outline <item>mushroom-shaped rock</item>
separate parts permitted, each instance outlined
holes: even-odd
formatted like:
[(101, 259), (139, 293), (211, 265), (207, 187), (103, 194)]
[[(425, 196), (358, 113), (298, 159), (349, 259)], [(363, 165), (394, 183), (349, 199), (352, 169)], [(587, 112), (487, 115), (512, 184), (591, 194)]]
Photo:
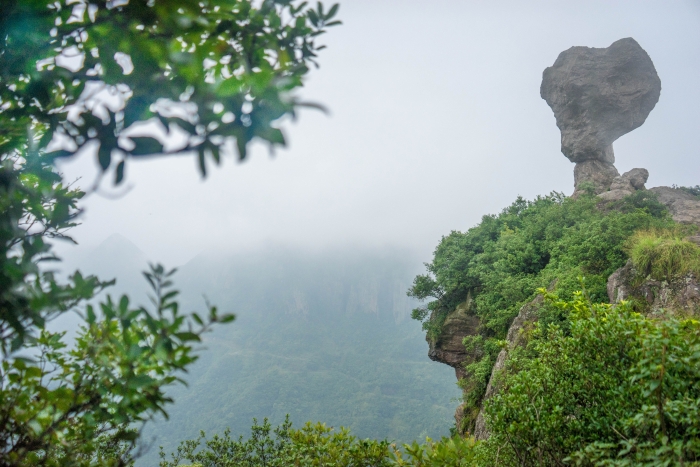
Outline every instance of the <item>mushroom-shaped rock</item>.
[(587, 166), (577, 170), (575, 184), (578, 189), (581, 182), (591, 182), (599, 193), (608, 189), (612, 181), (618, 174), (613, 165), (615, 160), (612, 143), (621, 136), (641, 126), (660, 98), (661, 83), (653, 63), (648, 55), (633, 38), (625, 38), (617, 41), (607, 48), (573, 47), (561, 53), (553, 65), (544, 70), (541, 88), (541, 96), (553, 110), (557, 125), (561, 131), (561, 150), (570, 161)]

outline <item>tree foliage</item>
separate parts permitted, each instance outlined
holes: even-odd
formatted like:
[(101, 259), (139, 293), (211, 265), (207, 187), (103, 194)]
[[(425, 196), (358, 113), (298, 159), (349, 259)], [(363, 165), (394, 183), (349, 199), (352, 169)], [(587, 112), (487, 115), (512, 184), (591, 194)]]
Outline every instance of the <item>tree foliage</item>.
[[(123, 182), (128, 159), (155, 155), (189, 153), (197, 155), (204, 176), (208, 158), (218, 164), (227, 147), (235, 147), (240, 159), (246, 158), (248, 144), (256, 138), (275, 146), (286, 144), (278, 122), (306, 105), (294, 96), (321, 47), (314, 41), (336, 22), (337, 5), (327, 10), (319, 3), (314, 9), (290, 0), (25, 0), (0, 1), (0, 246), (0, 349), (3, 353), (0, 394), (0, 463), (4, 465), (129, 465), (141, 422), (163, 412), (170, 401), (164, 392), (195, 359), (192, 347), (213, 324), (232, 321), (233, 315), (219, 315), (212, 306), (206, 318), (180, 311), (168, 272), (158, 265), (145, 275), (154, 290), (153, 309), (131, 306), (128, 298), (85, 305), (110, 283), (75, 272), (66, 283), (59, 281), (47, 262), (60, 260), (51, 251), (52, 239), (71, 240), (66, 232), (76, 225), (83, 191), (64, 181), (53, 165), (55, 159), (92, 151), (104, 174), (111, 170), (116, 184)], [(67, 342), (63, 334), (48, 331), (45, 323), (80, 306), (84, 311), (84, 324), (75, 342)], [(168, 147), (153, 132), (181, 141)]]
[(476, 441), (470, 437), (464, 438), (456, 435), (450, 438), (444, 437), (441, 440), (433, 441), (429, 437), (423, 445), (415, 441), (410, 444), (404, 444), (401, 450), (394, 447), (392, 454), (392, 462), (398, 467), (466, 467), (474, 465), (476, 458)]
[[(53, 158), (71, 155), (85, 148), (95, 151), (103, 172), (113, 166), (117, 184), (123, 179), (126, 159), (166, 153), (196, 152), (204, 174), (208, 157), (218, 164), (225, 144), (235, 143), (240, 158), (245, 159), (247, 144), (257, 137), (273, 146), (286, 144), (277, 122), (282, 116), (293, 115), (304, 104), (290, 93), (300, 87), (321, 46), (314, 41), (333, 24), (338, 5), (325, 12), (320, 2), (315, 10), (290, 0), (266, 0), (256, 7), (251, 0), (132, 0), (128, 1), (88, 0), (5, 0), (0, 7), (0, 114), (3, 124), (0, 155), (30, 149), (44, 150), (52, 140), (61, 147), (48, 155)], [(144, 121), (156, 124), (166, 133), (174, 133), (183, 141), (178, 147), (165, 149), (159, 139), (141, 134)]]
[(512, 355), (504, 375), (502, 391), (486, 403), (486, 415), (493, 433), (487, 444), (491, 456), (499, 449), (503, 465), (543, 466), (564, 464), (608, 466), (644, 465), (649, 466), (692, 465), (700, 459), (700, 321), (671, 317), (652, 319), (633, 312), (629, 302), (616, 305), (594, 304), (581, 291), (570, 301), (563, 301), (549, 293), (546, 298), (570, 317), (570, 333), (555, 324), (538, 326), (527, 349), (518, 355)]
[(241, 436), (237, 439), (231, 438), (229, 429), (225, 431), (222, 436), (216, 435), (207, 440), (203, 431), (198, 439), (182, 442), (175, 453), (171, 453), (171, 460), (167, 460), (167, 455), (161, 450), (161, 458), (160, 467), (176, 467), (184, 461), (191, 462), (193, 466), (212, 467), (244, 466), (257, 467), (389, 467), (389, 443), (385, 441), (359, 440), (342, 427), (337, 431), (320, 423), (308, 423), (300, 429), (293, 429), (288, 417), (286, 421), (273, 430), (266, 418), (260, 426), (255, 419), (248, 440)]
[(83, 277), (80, 273), (73, 274), (68, 284), (59, 284), (51, 270), (40, 266), (56, 258), (51, 251), (50, 239), (71, 240), (65, 233), (75, 225), (78, 213), (77, 202), (85, 193), (62, 182), (61, 177), (45, 159), (33, 152), (22, 157), (18, 154), (3, 156), (0, 168), (0, 202), (2, 209), (0, 220), (0, 233), (2, 253), (2, 262), (0, 269), (0, 347), (4, 354), (17, 350), (24, 344), (27, 334), (42, 328), (47, 321), (92, 297), (109, 283), (100, 282), (96, 277)]
[[(23, 348), (30, 356), (7, 359), (2, 362), (2, 387), (0, 391), (0, 435), (3, 447), (2, 458), (4, 465), (42, 465), (53, 466), (105, 464), (120, 465), (130, 462), (134, 443), (138, 435), (132, 424), (145, 421), (156, 413), (167, 414), (164, 407), (171, 401), (164, 391), (167, 386), (181, 380), (176, 375), (196, 360), (192, 346), (214, 323), (232, 321), (233, 315), (218, 316), (215, 306), (204, 319), (195, 314), (188, 316), (180, 311), (169, 278), (173, 273), (156, 266), (146, 276), (153, 287), (153, 310), (130, 306), (128, 297), (124, 296), (116, 303), (108, 296), (97, 311), (91, 304), (86, 307), (85, 321), (74, 343), (65, 342), (65, 334), (43, 330)], [(121, 444), (119, 455), (105, 447)]]
[[(597, 198), (592, 195), (572, 199), (556, 193), (530, 201), (520, 198), (498, 215), (484, 216), (480, 224), (463, 233), (455, 231), (443, 238), (435, 251), (433, 261), (427, 264), (427, 273), (416, 277), (408, 295), (429, 301), (425, 307), (414, 310), (413, 317), (423, 321), (429, 339), (438, 340), (446, 316), (465, 300), (469, 302), (469, 313), (479, 317), (479, 335), (464, 339), (473, 361), (466, 368), (469, 376), (462, 384), (465, 391), (465, 428), (471, 429), (497, 356), (501, 349), (500, 340), (505, 338), (508, 328), (522, 306), (534, 298), (537, 288), (553, 286), (563, 296), (569, 295), (580, 287), (578, 278), (584, 275), (589, 295), (596, 301), (607, 301), (607, 277), (627, 261), (626, 242), (636, 230), (673, 225), (664, 208), (650, 193), (640, 191), (619, 203), (612, 209), (600, 209)], [(549, 307), (542, 311), (540, 320), (568, 325), (559, 310)]]

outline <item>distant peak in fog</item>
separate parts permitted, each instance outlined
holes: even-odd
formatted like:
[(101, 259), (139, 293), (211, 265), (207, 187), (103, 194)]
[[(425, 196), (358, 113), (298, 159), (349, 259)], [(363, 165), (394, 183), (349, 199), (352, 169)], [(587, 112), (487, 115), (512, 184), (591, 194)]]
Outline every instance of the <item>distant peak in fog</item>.
[(106, 239), (93, 250), (96, 252), (117, 251), (124, 252), (128, 252), (132, 254), (142, 256), (145, 258), (145, 254), (132, 242), (128, 239), (120, 234), (114, 233)]

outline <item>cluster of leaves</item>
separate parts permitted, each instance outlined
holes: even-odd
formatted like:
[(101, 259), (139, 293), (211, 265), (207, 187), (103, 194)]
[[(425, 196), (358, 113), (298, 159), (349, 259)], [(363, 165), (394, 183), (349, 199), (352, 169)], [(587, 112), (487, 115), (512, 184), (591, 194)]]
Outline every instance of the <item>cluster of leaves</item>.
[(455, 436), (450, 438), (444, 437), (440, 440), (435, 442), (428, 438), (425, 444), (420, 444), (414, 441), (411, 445), (403, 444), (403, 450), (393, 448), (392, 460), (397, 467), (465, 467), (473, 465), (477, 458), (475, 449), (476, 441), (472, 438), (464, 438), (459, 436)]
[(395, 447), (383, 441), (359, 441), (343, 430), (334, 434), (326, 426), (307, 424), (302, 430), (293, 430), (288, 421), (275, 430), (273, 439), (269, 424), (255, 425), (250, 439), (232, 440), (227, 431), (222, 438), (215, 436), (200, 450), (204, 434), (197, 440), (184, 442), (170, 461), (161, 461), (161, 467), (173, 467), (186, 460), (198, 467), (211, 467), (227, 465), (273, 466), (280, 465), (314, 465), (427, 467), (448, 466), (460, 467), (511, 466), (641, 466), (698, 465), (700, 461), (700, 321), (673, 317), (653, 319), (634, 312), (630, 304), (593, 303), (585, 292), (575, 292), (572, 300), (562, 301), (558, 295), (539, 289), (548, 305), (559, 310), (569, 324), (565, 327), (555, 323), (538, 322), (531, 332), (527, 346), (512, 348), (505, 368), (497, 375), (500, 391), (485, 404), (485, 414), (490, 433), (489, 440), (478, 442), (469, 437), (456, 437)]
[(0, 117), (3, 123), (0, 154), (8, 154), (33, 144), (36, 134), (38, 148), (45, 149), (52, 140), (59, 149), (51, 153), (51, 157), (69, 156), (87, 147), (96, 152), (103, 172), (113, 167), (117, 183), (122, 182), (126, 158), (161, 154), (164, 150), (161, 140), (143, 134), (143, 122), (150, 122), (166, 134), (175, 133), (183, 144), (166, 152), (198, 154), (201, 172), (206, 172), (206, 157), (219, 164), (221, 150), (231, 143), (244, 160), (248, 143), (258, 137), (272, 146), (285, 145), (285, 139), (276, 122), (285, 115), (294, 116), (297, 109), (305, 104), (290, 94), (300, 86), (321, 47), (315, 39), (333, 25), (338, 5), (325, 12), (320, 2), (315, 10), (293, 0), (263, 0), (259, 5), (251, 0), (137, 0), (119, 1), (97, 0), (4, 0), (0, 6)]
[(687, 239), (688, 234), (696, 232), (697, 228), (689, 226), (682, 226), (685, 228), (644, 230), (636, 233), (631, 237), (628, 243), (628, 250), (631, 259), (641, 276), (645, 277), (649, 276), (660, 281), (669, 281), (690, 273), (700, 277), (700, 247)]
[(594, 304), (580, 291), (572, 301), (562, 301), (543, 290), (549, 302), (567, 314), (570, 320), (569, 333), (554, 324), (539, 324), (533, 333), (528, 347), (511, 355), (502, 375), (502, 390), (486, 403), (486, 416), (492, 435), (481, 447), (483, 465), (553, 466), (568, 463), (579, 465), (620, 466), (642, 465), (647, 466), (692, 465), (700, 459), (700, 321), (672, 318), (656, 320), (634, 313), (628, 302), (614, 307), (608, 304)]
[[(164, 394), (165, 387), (180, 380), (176, 375), (196, 360), (192, 346), (215, 323), (233, 321), (233, 315), (219, 316), (214, 306), (205, 319), (195, 314), (190, 317), (180, 312), (169, 278), (175, 271), (166, 272), (161, 266), (154, 266), (146, 276), (154, 291), (152, 312), (143, 307), (133, 308), (125, 295), (116, 303), (109, 296), (96, 311), (91, 304), (86, 307), (85, 322), (73, 343), (65, 343), (64, 334), (43, 330), (37, 338), (29, 338), (23, 348), (23, 356), (2, 361), (0, 397), (0, 437), (3, 449), (0, 455), (3, 465), (46, 466), (84, 465), (128, 465), (138, 431), (132, 428), (134, 423), (143, 422), (156, 413), (167, 415), (165, 407), (171, 400)], [(118, 453), (106, 448), (111, 445), (121, 449)]]
[(476, 441), (472, 438), (455, 437), (442, 439), (435, 442), (428, 438), (423, 445), (416, 442), (399, 447), (384, 440), (361, 440), (350, 434), (347, 429), (341, 428), (337, 431), (320, 423), (308, 423), (300, 429), (293, 429), (288, 416), (283, 424), (273, 429), (266, 418), (260, 426), (255, 419), (248, 438), (232, 438), (228, 428), (221, 436), (215, 435), (208, 440), (202, 431), (199, 438), (181, 442), (175, 453), (171, 453), (169, 461), (161, 446), (160, 457), (160, 467), (175, 467), (179, 466), (200, 467), (248, 466), (253, 467), (325, 467), (464, 467), (474, 465)]
[[(626, 262), (625, 242), (636, 230), (673, 225), (664, 208), (648, 191), (627, 198), (612, 208), (600, 209), (598, 199), (593, 195), (584, 195), (575, 200), (556, 193), (530, 201), (520, 198), (498, 215), (484, 216), (480, 224), (463, 233), (455, 231), (443, 238), (435, 251), (433, 261), (427, 264), (427, 273), (416, 277), (408, 295), (423, 300), (430, 300), (425, 307), (414, 310), (413, 317), (422, 321), (429, 339), (438, 341), (445, 317), (460, 303), (467, 301), (470, 313), (479, 317), (481, 338), (471, 343), (472, 362), (467, 368), (470, 377), (467, 383), (465, 414), (476, 414), (500, 346), (497, 341), (505, 338), (509, 326), (521, 307), (535, 296), (537, 289), (555, 284), (559, 293), (568, 296), (580, 287), (578, 278), (584, 275), (591, 298), (607, 302), (606, 282), (609, 275)], [(564, 322), (559, 310), (549, 307), (543, 313), (543, 321)], [(474, 417), (466, 416), (465, 423), (474, 423)]]
[[(109, 299), (96, 310), (88, 305), (77, 341), (67, 344), (64, 335), (47, 331), (46, 322), (92, 299), (110, 283), (76, 273), (65, 283), (60, 283), (44, 263), (59, 260), (51, 251), (51, 239), (71, 240), (66, 231), (75, 225), (80, 212), (77, 203), (86, 193), (65, 184), (52, 162), (84, 150), (95, 152), (103, 173), (113, 169), (116, 183), (123, 182), (126, 158), (185, 152), (198, 154), (202, 174), (206, 174), (206, 156), (218, 163), (223, 146), (233, 144), (243, 160), (248, 145), (256, 137), (278, 146), (286, 142), (276, 122), (303, 106), (291, 93), (300, 86), (320, 48), (314, 40), (335, 22), (338, 5), (325, 12), (320, 2), (314, 10), (305, 3), (286, 0), (3, 0), (0, 4), (0, 202), (0, 350), (3, 354), (0, 378), (0, 465), (127, 465), (141, 422), (166, 409), (165, 387), (179, 380), (176, 375), (194, 362), (193, 346), (213, 324), (233, 320), (233, 315), (219, 316), (211, 306), (207, 318), (180, 313), (167, 271), (157, 266), (145, 275), (154, 290), (154, 311), (131, 307), (126, 296), (116, 303)], [(141, 135), (145, 127), (179, 137), (181, 145), (167, 152), (160, 139)]]
[(77, 202), (85, 194), (81, 191), (66, 185), (48, 162), (35, 151), (30, 151), (23, 159), (18, 156), (0, 157), (0, 245), (2, 261), (0, 265), (0, 350), (6, 355), (21, 348), (31, 330), (43, 328), (47, 321), (77, 305), (84, 300), (92, 297), (109, 283), (100, 282), (96, 277), (84, 277), (78, 273), (72, 276), (68, 284), (60, 284), (50, 270), (41, 267), (42, 263), (57, 259), (51, 252), (50, 239), (70, 240), (66, 233), (75, 223), (78, 215)]
[(289, 466), (306, 467), (389, 467), (389, 443), (385, 441), (361, 440), (350, 434), (348, 430), (341, 428), (337, 431), (320, 423), (307, 423), (302, 429), (293, 429), (288, 417), (283, 423), (273, 430), (266, 418), (260, 426), (255, 419), (250, 436), (247, 440), (241, 436), (237, 439), (231, 438), (229, 429), (225, 431), (222, 436), (216, 435), (207, 440), (203, 431), (198, 439), (181, 442), (176, 452), (171, 454), (171, 460), (166, 460), (166, 455), (161, 448), (161, 458), (160, 467), (176, 467), (187, 461), (198, 467), (218, 467), (243, 465), (253, 467), (285, 467)]

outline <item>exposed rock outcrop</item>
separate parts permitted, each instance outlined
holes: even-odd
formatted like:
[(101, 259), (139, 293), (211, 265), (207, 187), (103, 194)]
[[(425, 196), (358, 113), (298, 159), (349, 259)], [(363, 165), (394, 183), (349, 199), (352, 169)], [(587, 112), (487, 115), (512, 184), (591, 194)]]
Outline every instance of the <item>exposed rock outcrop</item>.
[(573, 196), (578, 196), (579, 192), (583, 191), (586, 183), (591, 184), (596, 193), (604, 192), (611, 184), (614, 179), (619, 176), (619, 172), (612, 163), (593, 159), (585, 161), (576, 164), (574, 170), (574, 181), (575, 191)]
[(458, 380), (466, 376), (464, 364), (470, 360), (472, 356), (467, 353), (463, 340), (466, 336), (477, 335), (479, 326), (479, 318), (469, 313), (470, 301), (469, 297), (466, 301), (456, 307), (456, 309), (447, 316), (443, 325), (439, 338), (435, 341), (428, 340), (429, 346), (429, 359), (446, 364), (454, 368)]
[[(577, 196), (591, 187), (601, 199), (600, 207), (615, 206), (617, 201), (645, 188), (650, 173), (644, 168), (635, 168), (621, 175), (615, 167), (613, 144), (618, 138), (642, 125), (659, 100), (661, 83), (650, 57), (633, 38), (626, 38), (615, 42), (607, 48), (573, 47), (561, 53), (553, 65), (544, 71), (540, 92), (542, 97), (553, 110), (561, 135), (561, 151), (574, 164), (575, 190), (573, 196)], [(700, 315), (700, 280), (691, 274), (666, 283), (640, 277), (630, 261), (626, 266), (616, 271), (608, 280), (608, 294), (612, 303), (632, 299), (643, 305), (644, 311), (652, 314), (670, 310), (675, 313)], [(445, 318), (440, 337), (434, 342), (430, 342), (429, 358), (449, 365), (454, 368), (458, 379), (469, 378), (464, 366), (475, 360), (476, 355), (470, 355), (463, 343), (465, 337), (479, 334), (479, 319), (469, 311), (471, 299), (467, 299)], [(507, 333), (507, 347), (499, 353), (480, 406), (500, 391), (500, 377), (507, 366), (509, 350), (526, 344), (528, 331), (537, 320), (537, 313), (544, 299), (538, 296), (519, 310)], [(687, 191), (667, 186), (649, 189), (668, 209), (675, 221), (700, 225), (700, 199)], [(478, 439), (485, 439), (489, 436), (483, 411), (473, 406), (467, 414), (463, 403), (455, 413), (458, 428), (463, 429), (462, 419), (474, 428), (473, 435)], [(700, 246), (700, 235), (690, 238)]]
[(610, 186), (610, 190), (600, 194), (599, 197), (607, 201), (620, 200), (638, 190), (645, 190), (645, 184), (648, 178), (649, 174), (647, 170), (642, 168), (635, 168), (628, 172), (613, 179)]
[(700, 199), (681, 189), (663, 186), (649, 189), (656, 194), (659, 201), (667, 207), (674, 220), (681, 223), (690, 224), (694, 224), (700, 226)]
[(561, 150), (568, 159), (577, 164), (575, 171), (575, 194), (584, 182), (592, 183), (597, 193), (607, 191), (614, 178), (619, 175), (614, 166), (615, 159), (612, 145), (615, 140), (642, 125), (660, 97), (661, 83), (653, 63), (648, 55), (633, 38), (625, 38), (617, 41), (607, 48), (573, 47), (561, 53), (553, 65), (544, 70), (540, 94), (552, 109), (561, 132)]
[(651, 315), (664, 314), (700, 315), (700, 284), (697, 278), (691, 274), (669, 281), (660, 281), (647, 277), (642, 279), (630, 260), (626, 265), (613, 273), (609, 278), (607, 284), (608, 297), (611, 303), (618, 303), (623, 300), (634, 300), (643, 310), (647, 314)]

